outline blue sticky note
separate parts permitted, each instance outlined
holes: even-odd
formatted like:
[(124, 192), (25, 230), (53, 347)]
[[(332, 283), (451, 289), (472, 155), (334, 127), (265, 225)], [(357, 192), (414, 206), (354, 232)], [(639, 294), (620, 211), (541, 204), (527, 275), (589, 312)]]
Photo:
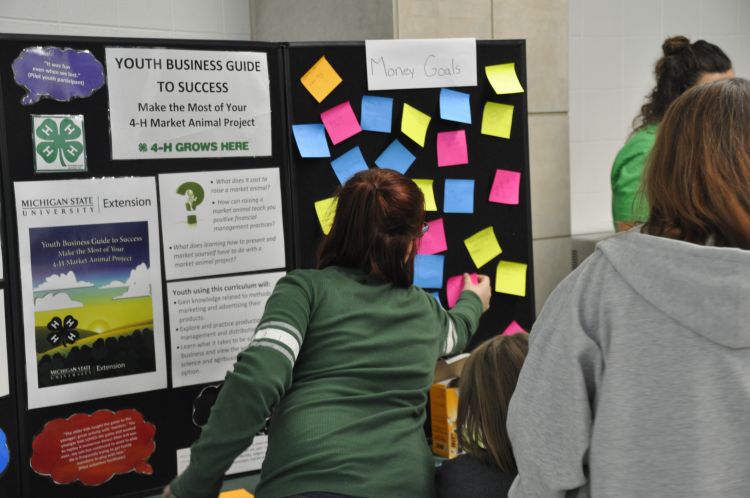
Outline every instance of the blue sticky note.
[(380, 154), (380, 156), (375, 160), (375, 164), (380, 168), (386, 168), (395, 170), (403, 174), (407, 171), (414, 161), (415, 157), (409, 150), (396, 139)]
[(440, 115), (441, 119), (471, 124), (470, 95), (466, 93), (448, 89), (442, 88), (440, 94), (439, 103), (440, 101)]
[(414, 285), (424, 288), (438, 289), (443, 287), (443, 281), (444, 255), (416, 255), (414, 263)]
[(7, 469), (10, 457), (6, 436), (2, 429), (0, 429), (0, 476)]
[(301, 156), (306, 157), (318, 158), (323, 157), (330, 157), (330, 152), (326, 138), (325, 129), (324, 124), (300, 124), (298, 125), (293, 125), (292, 128), (296, 143)]
[(335, 159), (331, 163), (332, 167), (339, 181), (342, 185), (352, 176), (358, 172), (368, 169), (368, 166), (362, 154), (360, 147), (357, 146)]
[(440, 298), (439, 292), (435, 291), (431, 292), (431, 294), (435, 299), (436, 299), (438, 303), (442, 305)]
[(363, 96), (361, 106), (361, 118), (360, 126), (362, 130), (378, 132), (390, 133), (392, 126), (392, 119), (393, 99), (388, 97)]
[(444, 202), (443, 212), (447, 213), (474, 213), (474, 180), (464, 179), (445, 179)]

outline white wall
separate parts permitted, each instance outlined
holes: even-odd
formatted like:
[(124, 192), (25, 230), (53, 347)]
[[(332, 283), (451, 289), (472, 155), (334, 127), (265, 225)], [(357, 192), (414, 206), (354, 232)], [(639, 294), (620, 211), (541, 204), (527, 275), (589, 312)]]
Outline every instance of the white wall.
[(693, 40), (702, 38), (720, 46), (732, 60), (738, 76), (750, 77), (750, 0), (569, 0), (569, 10), (570, 171), (571, 227), (573, 235), (612, 230), (609, 174), (614, 157), (631, 131), (631, 123), (646, 95), (654, 85), (653, 66), (661, 54), (661, 44), (667, 36), (684, 35)]
[(250, 0), (0, 0), (0, 33), (31, 33), (94, 36), (188, 38), (239, 40), (250, 40)]

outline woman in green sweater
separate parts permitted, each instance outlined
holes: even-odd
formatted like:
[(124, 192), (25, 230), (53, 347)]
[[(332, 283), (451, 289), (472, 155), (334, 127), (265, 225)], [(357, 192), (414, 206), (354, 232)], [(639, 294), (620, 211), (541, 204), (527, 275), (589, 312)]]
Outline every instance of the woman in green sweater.
[(255, 495), (259, 498), (352, 496), (363, 497), (432, 497), (434, 462), (423, 433), (426, 401), (437, 357), (460, 352), (477, 327), (481, 314), (488, 308), (491, 292), (488, 276), (479, 276), (477, 285), (465, 274), (463, 293), (454, 308), (445, 311), (431, 295), (412, 285), (416, 241), (424, 232), (424, 197), (414, 181), (392, 170), (374, 168), (354, 175), (340, 191), (333, 225), (320, 250), (318, 270), (294, 270), (279, 281), (267, 303), (253, 339), (229, 373), (200, 438), (192, 445), (190, 466), (165, 489), (164, 497), (193, 498), (217, 497), (225, 471), (271, 416), (268, 449)]
[(626, 230), (647, 219), (649, 209), (641, 190), (641, 182), (646, 162), (655, 141), (658, 125), (670, 104), (687, 89), (694, 85), (734, 77), (731, 61), (719, 47), (703, 40), (692, 43), (682, 35), (666, 39), (662, 46), (663, 56), (656, 64), (655, 73), (657, 84), (648, 97), (639, 114), (634, 121), (634, 130), (614, 161), (611, 174), (612, 202), (612, 213), (616, 231)]

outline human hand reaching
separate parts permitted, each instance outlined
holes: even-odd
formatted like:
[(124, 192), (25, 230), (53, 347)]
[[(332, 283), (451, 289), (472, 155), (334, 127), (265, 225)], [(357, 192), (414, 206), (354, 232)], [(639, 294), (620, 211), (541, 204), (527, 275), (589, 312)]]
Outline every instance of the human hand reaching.
[(472, 282), (471, 275), (467, 273), (463, 273), (463, 283), (464, 285), (463, 290), (467, 290), (475, 293), (479, 298), (482, 304), (483, 312), (487, 311), (489, 307), (492, 292), (490, 282), (490, 277), (486, 275), (478, 274), (476, 284)]

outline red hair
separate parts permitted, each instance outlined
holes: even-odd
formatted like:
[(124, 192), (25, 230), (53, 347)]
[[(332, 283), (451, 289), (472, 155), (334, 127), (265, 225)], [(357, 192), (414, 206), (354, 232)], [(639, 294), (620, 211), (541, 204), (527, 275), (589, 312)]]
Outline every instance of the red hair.
[(374, 277), (401, 287), (407, 287), (412, 284), (416, 240), (421, 234), (424, 221), (424, 197), (418, 186), (409, 178), (393, 170), (373, 168), (353, 175), (340, 190), (334, 221), (330, 232), (320, 246), (317, 267), (339, 266), (359, 268)]

